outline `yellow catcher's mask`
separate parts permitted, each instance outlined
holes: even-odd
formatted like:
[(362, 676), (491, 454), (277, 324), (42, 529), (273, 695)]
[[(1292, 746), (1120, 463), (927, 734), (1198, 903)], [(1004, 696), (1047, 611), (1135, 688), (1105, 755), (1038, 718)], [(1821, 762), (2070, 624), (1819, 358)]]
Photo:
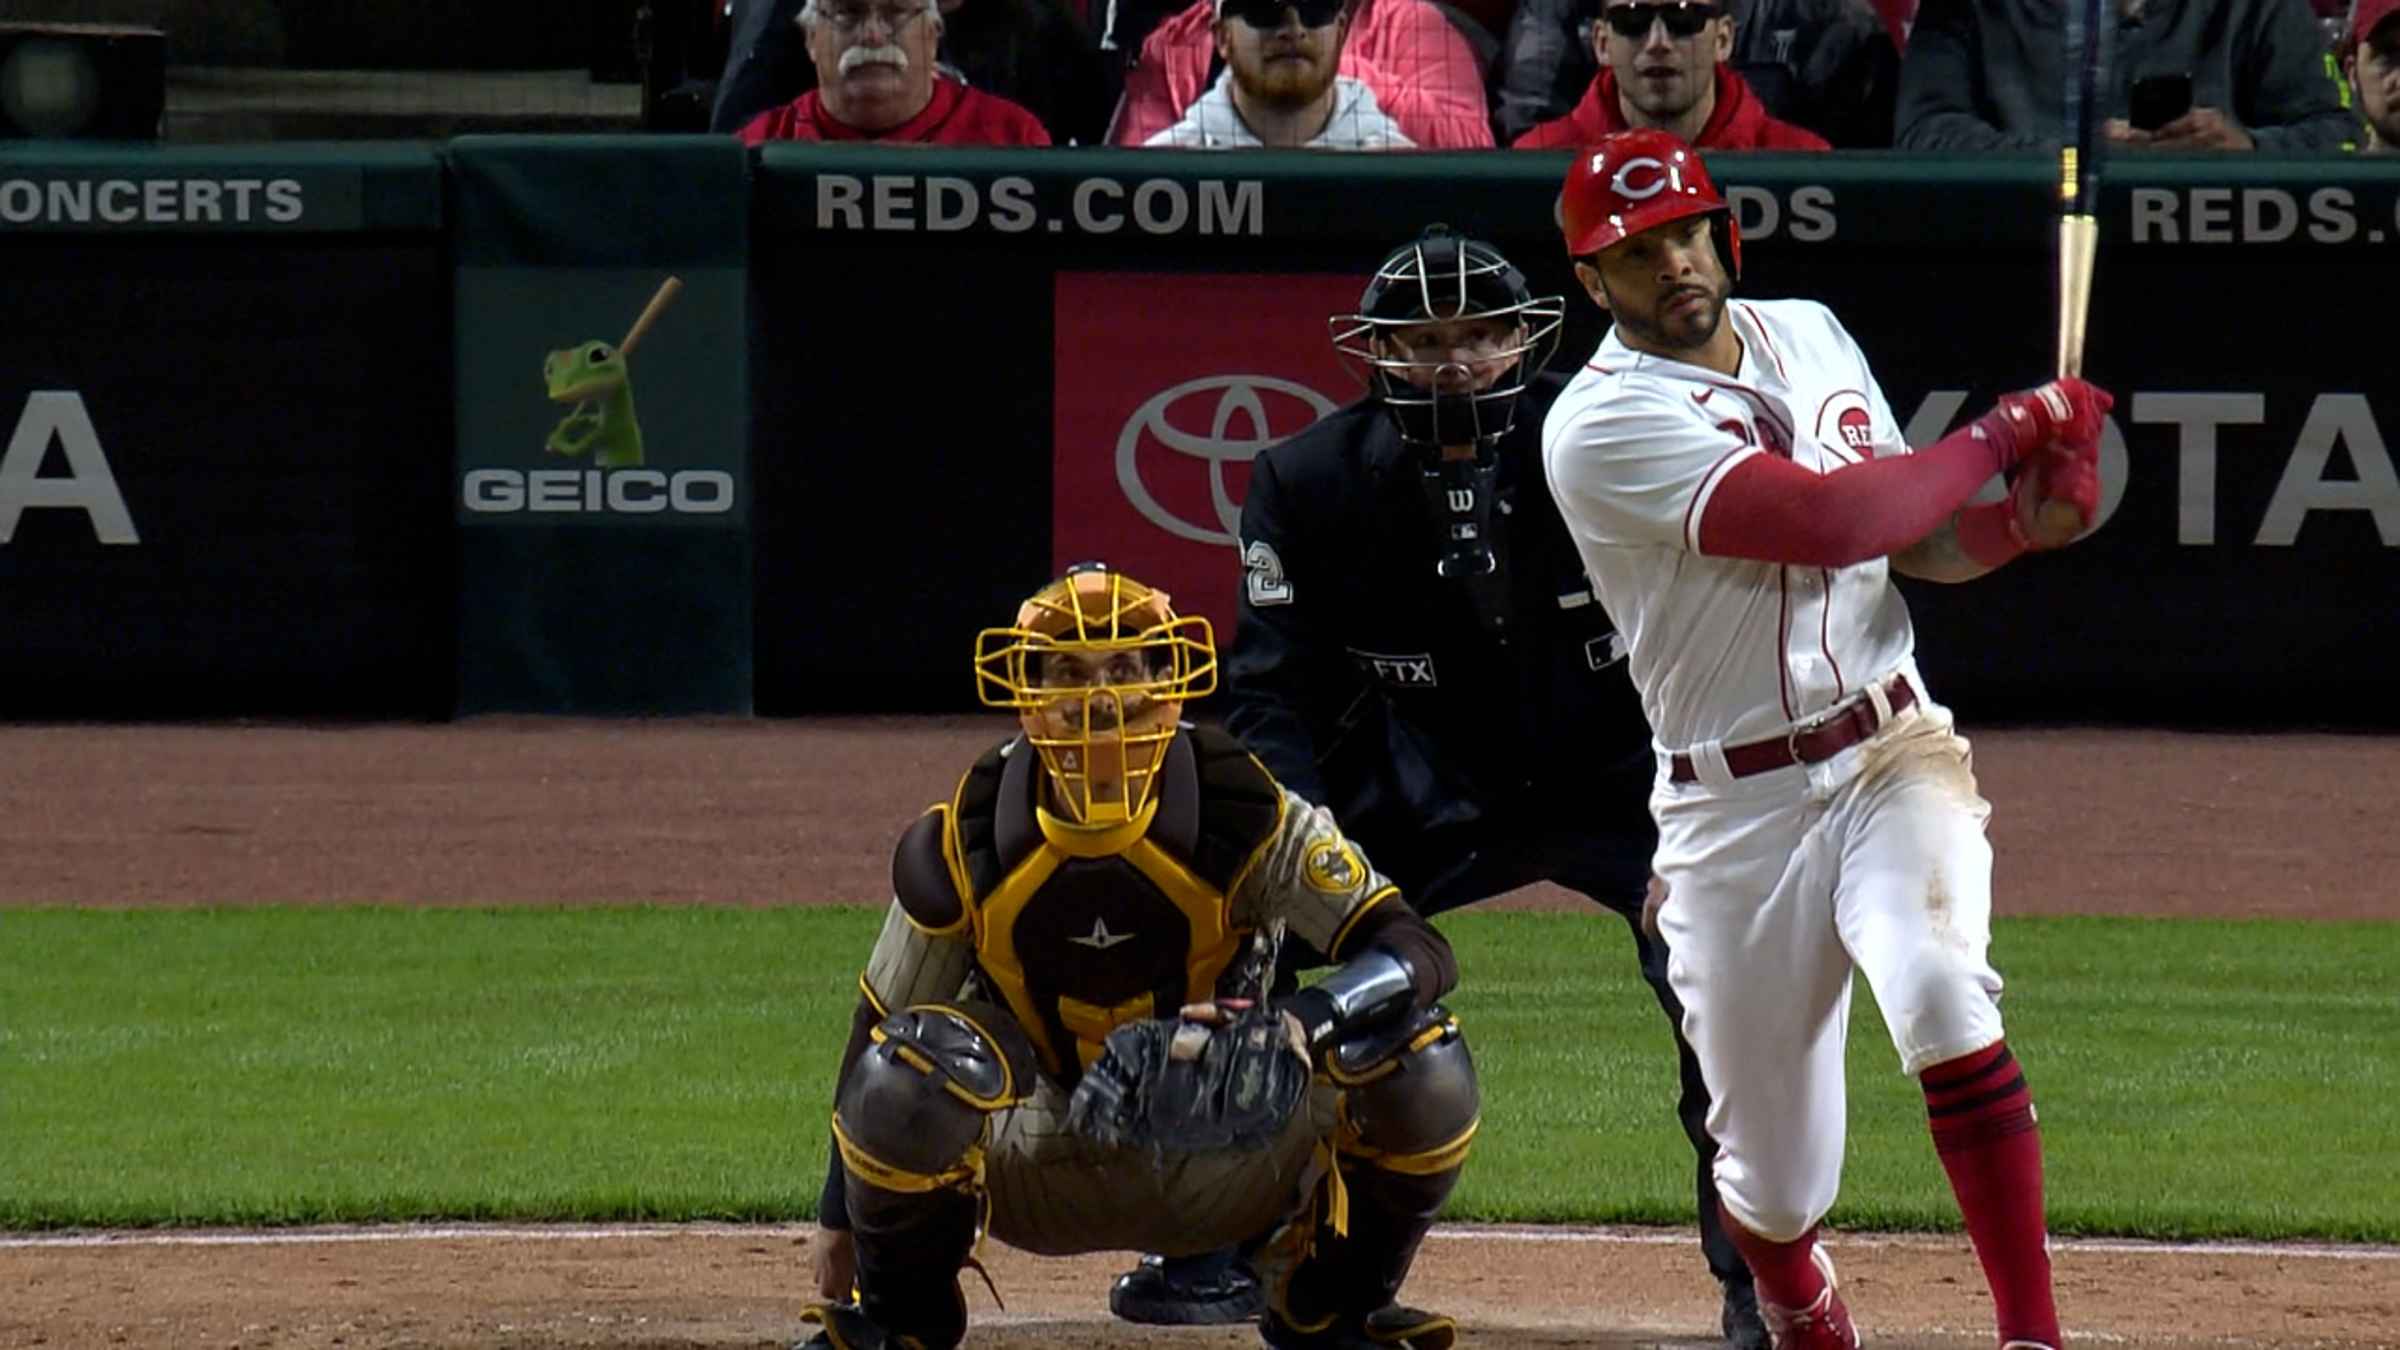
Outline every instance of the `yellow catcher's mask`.
[(1026, 738), (1039, 751), (1065, 813), (1083, 826), (1106, 826), (1132, 821), (1151, 799), (1157, 774), (1186, 703), (1215, 689), (1216, 656), (1210, 624), (1200, 616), (1177, 617), (1165, 593), (1097, 565), (1086, 564), (1045, 586), (1021, 606), (1013, 627), (985, 629), (977, 637), (975, 664), (979, 697), (984, 705), (1017, 710)]

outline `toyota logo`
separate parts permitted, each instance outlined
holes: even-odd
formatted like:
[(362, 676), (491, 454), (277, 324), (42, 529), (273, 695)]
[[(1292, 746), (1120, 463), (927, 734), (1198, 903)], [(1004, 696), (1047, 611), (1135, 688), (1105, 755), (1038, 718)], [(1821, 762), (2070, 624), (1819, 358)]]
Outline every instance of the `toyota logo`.
[[(1307, 384), (1262, 375), (1217, 375), (1176, 384), (1151, 397), (1132, 414), (1119, 435), (1116, 454), (1117, 479), (1126, 497), (1145, 519), (1171, 534), (1197, 543), (1232, 546), (1237, 542), (1239, 504), (1226, 489), (1225, 466), (1229, 463), (1247, 464), (1259, 450), (1336, 410), (1336, 405)], [(1173, 453), (1205, 461), (1214, 522), (1196, 524), (1182, 518), (1155, 498), (1143, 481), (1141, 467), (1144, 443), (1153, 442)], [(1214, 394), (1205, 432), (1193, 430), (1191, 413), (1208, 404)], [(1295, 416), (1304, 407), (1305, 421)]]

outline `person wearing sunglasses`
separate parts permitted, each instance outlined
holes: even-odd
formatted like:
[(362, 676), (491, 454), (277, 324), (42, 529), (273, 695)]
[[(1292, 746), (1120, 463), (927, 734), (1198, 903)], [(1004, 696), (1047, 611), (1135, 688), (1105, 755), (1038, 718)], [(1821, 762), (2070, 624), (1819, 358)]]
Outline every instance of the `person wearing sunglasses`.
[(810, 0), (798, 17), (819, 85), (790, 103), (758, 114), (737, 133), (746, 145), (773, 141), (867, 141), (959, 145), (1049, 145), (1052, 141), (1039, 119), (1019, 104), (968, 86), (936, 70), (936, 51), (945, 23), (937, 0)]
[[(1731, 50), (1724, 62), (1774, 118), (1811, 130), (1838, 148), (1889, 148), (1899, 63), (1897, 40), (1869, 0), (1719, 0), (1731, 32)], [(1493, 76), (1495, 132), (1503, 144), (1512, 144), (1535, 126), (1569, 114), (1605, 66), (1595, 58), (1605, 0), (1517, 0)], [(1916, 0), (1890, 0), (1913, 9)]]
[(1728, 62), (1734, 43), (1734, 23), (1721, 5), (1695, 0), (1608, 0), (1593, 28), (1593, 50), (1601, 69), (1581, 100), (1567, 115), (1535, 126), (1513, 144), (1520, 149), (1556, 149), (1589, 144), (1610, 133), (1632, 129), (1662, 130), (1701, 148), (1749, 150), (1829, 150), (1831, 144), (1813, 132), (1775, 118)]
[(1143, 142), (1148, 146), (1211, 149), (1274, 147), (1349, 150), (1409, 149), (1415, 146), (1360, 80), (1337, 73), (1349, 21), (1346, 0), (1218, 0), (1214, 41), (1226, 65), (1223, 74), (1175, 123)]
[[(1362, 83), (1407, 139), (1420, 149), (1490, 148), (1494, 145), (1487, 111), (1483, 65), (1460, 30), (1429, 0), (1350, 0), (1336, 73)], [(1214, 0), (1195, 0), (1148, 29), (1124, 74), (1124, 91), (1108, 131), (1109, 144), (1139, 147), (1178, 121), (1219, 79), (1221, 19)]]

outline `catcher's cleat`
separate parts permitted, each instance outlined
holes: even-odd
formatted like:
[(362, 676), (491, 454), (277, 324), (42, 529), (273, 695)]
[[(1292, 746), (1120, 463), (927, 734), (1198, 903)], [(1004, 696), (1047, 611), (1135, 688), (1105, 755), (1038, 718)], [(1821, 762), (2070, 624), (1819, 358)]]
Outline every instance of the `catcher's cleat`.
[(1136, 1268), (1119, 1276), (1110, 1290), (1109, 1305), (1114, 1316), (1132, 1323), (1159, 1325), (1223, 1325), (1245, 1322), (1259, 1315), (1266, 1301), (1258, 1279), (1228, 1253), (1212, 1253), (1210, 1258), (1174, 1262), (1155, 1255), (1144, 1255)]
[(1270, 1308), (1261, 1315), (1259, 1325), (1262, 1342), (1276, 1350), (1448, 1350), (1457, 1339), (1456, 1321), (1450, 1317), (1391, 1303), (1360, 1318), (1337, 1317), (1316, 1328), (1297, 1327)]
[(819, 1325), (816, 1334), (794, 1344), (791, 1350), (923, 1350), (922, 1343), (913, 1336), (889, 1334), (853, 1303), (815, 1304), (803, 1311), (801, 1320)]

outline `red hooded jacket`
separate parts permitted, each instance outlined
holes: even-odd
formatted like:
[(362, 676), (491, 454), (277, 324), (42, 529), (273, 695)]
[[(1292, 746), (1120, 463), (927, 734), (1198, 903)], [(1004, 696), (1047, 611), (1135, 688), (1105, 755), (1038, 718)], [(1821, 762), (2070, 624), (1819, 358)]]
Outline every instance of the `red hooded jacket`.
[[(1828, 151), (1831, 144), (1811, 131), (1773, 118), (1739, 75), (1720, 62), (1715, 73), (1715, 107), (1694, 145), (1700, 149)], [(1532, 127), (1512, 144), (1516, 149), (1558, 149), (1585, 146), (1612, 132), (1628, 129), (1619, 103), (1617, 78), (1613, 69), (1603, 68), (1577, 106), (1564, 116)]]
[(1052, 143), (1044, 126), (1030, 111), (1006, 99), (937, 76), (928, 106), (911, 120), (882, 133), (868, 133), (838, 121), (824, 109), (818, 90), (812, 90), (790, 104), (764, 111), (738, 131), (740, 141), (753, 146), (770, 141), (871, 141), (952, 145), (1046, 146)]

